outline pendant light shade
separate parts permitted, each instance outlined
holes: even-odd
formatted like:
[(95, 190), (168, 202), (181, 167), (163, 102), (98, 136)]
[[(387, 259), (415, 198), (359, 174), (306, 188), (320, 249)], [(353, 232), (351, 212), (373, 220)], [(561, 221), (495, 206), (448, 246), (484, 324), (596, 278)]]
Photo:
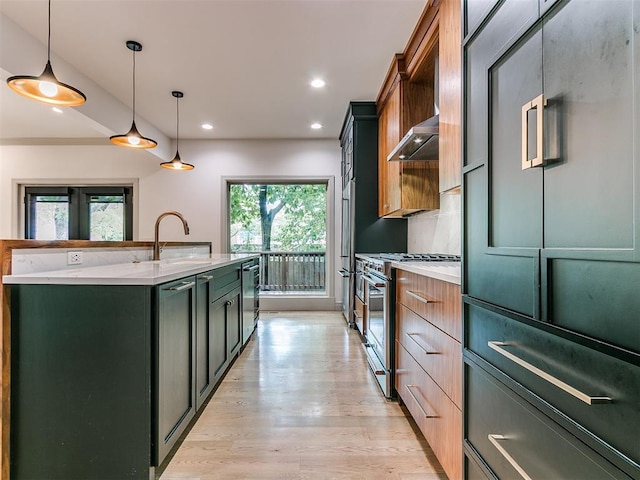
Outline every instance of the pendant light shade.
[(138, 42), (130, 40), (125, 43), (126, 45), (133, 53), (133, 100), (132, 104), (133, 116), (132, 124), (130, 130), (124, 134), (111, 136), (110, 140), (113, 144), (124, 147), (140, 149), (149, 149), (157, 146), (157, 142), (154, 140), (143, 136), (138, 130), (135, 123), (135, 54), (142, 50), (142, 45)]
[(176, 98), (176, 153), (174, 159), (171, 161), (161, 163), (160, 166), (167, 169), (174, 170), (194, 170), (194, 165), (182, 162), (179, 153), (179, 99), (184, 96), (183, 92), (177, 91), (172, 91), (172, 96)]
[(47, 52), (47, 62), (45, 67), (40, 76), (30, 76), (24, 75), (12, 76), (7, 79), (7, 85), (15, 92), (24, 97), (44, 103), (57, 106), (79, 106), (86, 102), (86, 96), (79, 90), (74, 87), (58, 81), (53, 72), (50, 60), (51, 26), (51, 0), (49, 0), (48, 29)]

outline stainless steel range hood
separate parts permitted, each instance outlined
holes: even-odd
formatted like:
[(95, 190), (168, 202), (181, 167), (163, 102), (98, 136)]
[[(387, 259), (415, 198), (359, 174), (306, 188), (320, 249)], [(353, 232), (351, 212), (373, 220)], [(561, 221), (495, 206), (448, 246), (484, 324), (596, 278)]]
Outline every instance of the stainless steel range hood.
[(439, 127), (439, 115), (435, 115), (411, 128), (403, 138), (387, 157), (387, 161), (438, 161), (439, 157), (438, 139)]

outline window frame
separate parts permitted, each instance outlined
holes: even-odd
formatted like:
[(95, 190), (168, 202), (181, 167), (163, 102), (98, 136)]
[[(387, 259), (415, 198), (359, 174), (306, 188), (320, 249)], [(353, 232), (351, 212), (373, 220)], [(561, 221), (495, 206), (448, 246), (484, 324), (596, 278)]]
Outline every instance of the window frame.
[(117, 195), (123, 195), (124, 219), (124, 236), (123, 241), (129, 241), (133, 239), (133, 216), (132, 187), (128, 186), (98, 185), (86, 186), (63, 186), (33, 185), (24, 187), (24, 239), (34, 239), (35, 225), (35, 207), (37, 203), (34, 197), (44, 195), (65, 195), (69, 196), (68, 227), (68, 240), (90, 240), (90, 210), (91, 196), (100, 195), (112, 196)]

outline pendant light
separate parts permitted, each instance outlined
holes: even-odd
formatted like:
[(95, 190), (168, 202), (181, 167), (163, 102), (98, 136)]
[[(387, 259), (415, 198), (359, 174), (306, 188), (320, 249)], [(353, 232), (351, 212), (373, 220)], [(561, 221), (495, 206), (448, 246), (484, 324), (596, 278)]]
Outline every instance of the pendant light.
[(176, 153), (174, 159), (171, 161), (161, 163), (160, 166), (167, 169), (174, 170), (190, 170), (194, 169), (194, 165), (182, 162), (179, 153), (179, 99), (184, 96), (183, 92), (177, 91), (172, 91), (172, 96), (176, 98)]
[(47, 54), (47, 62), (43, 71), (40, 76), (30, 76), (24, 75), (12, 76), (7, 79), (8, 86), (15, 92), (20, 95), (33, 100), (56, 106), (79, 106), (86, 102), (86, 96), (79, 90), (71, 86), (58, 81), (53, 72), (50, 59), (51, 27), (51, 0), (49, 0)]
[(142, 45), (136, 41), (128, 40), (125, 45), (133, 52), (133, 93), (133, 120), (130, 130), (124, 134), (111, 136), (110, 141), (116, 145), (124, 147), (140, 149), (149, 149), (157, 146), (157, 142), (140, 134), (135, 123), (135, 54), (142, 50)]

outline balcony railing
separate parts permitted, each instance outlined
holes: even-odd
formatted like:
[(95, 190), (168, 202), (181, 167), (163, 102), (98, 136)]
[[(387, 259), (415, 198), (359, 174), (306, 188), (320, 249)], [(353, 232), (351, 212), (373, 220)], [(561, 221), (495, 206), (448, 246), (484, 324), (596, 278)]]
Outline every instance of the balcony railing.
[(262, 292), (281, 293), (305, 293), (314, 292), (319, 293), (325, 291), (325, 252), (261, 252), (260, 273), (260, 287)]

